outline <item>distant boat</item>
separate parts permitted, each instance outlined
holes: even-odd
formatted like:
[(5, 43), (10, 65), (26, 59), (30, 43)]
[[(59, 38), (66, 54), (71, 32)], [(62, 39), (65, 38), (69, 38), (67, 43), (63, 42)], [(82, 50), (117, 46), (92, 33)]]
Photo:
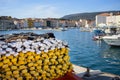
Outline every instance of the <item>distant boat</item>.
[(81, 27), (80, 30), (82, 32), (91, 32), (91, 29), (88, 27)]
[(67, 31), (68, 29), (67, 28), (63, 28), (62, 31)]
[(68, 30), (67, 26), (68, 27), (65, 22), (64, 24), (63, 24), (61, 29), (63, 29), (60, 31), (67, 31)]
[(108, 45), (113, 46), (120, 46), (120, 34), (116, 35), (108, 36), (106, 36), (103, 37), (103, 39)]
[(56, 28), (58, 29), (54, 29), (52, 30), (58, 31), (62, 31), (62, 29), (60, 28)]
[(105, 32), (101, 30), (94, 30), (93, 33), (94, 33), (93, 40), (101, 40), (102, 38), (105, 34)]

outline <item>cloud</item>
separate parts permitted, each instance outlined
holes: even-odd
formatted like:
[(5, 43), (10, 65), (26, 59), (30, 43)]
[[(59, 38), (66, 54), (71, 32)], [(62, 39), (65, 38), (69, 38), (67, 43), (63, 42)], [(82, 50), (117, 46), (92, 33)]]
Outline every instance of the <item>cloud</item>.
[(18, 12), (21, 12), (19, 15), (26, 17), (39, 17), (43, 18), (50, 17), (60, 17), (60, 15), (58, 13), (58, 9), (55, 7), (47, 5), (39, 5), (35, 6), (32, 6), (20, 9)]
[[(59, 9), (56, 7), (49, 5), (41, 5), (35, 4), (33, 5), (26, 5), (17, 7), (16, 5), (10, 6), (9, 8), (9, 6), (0, 6), (1, 13), (0, 14), (2, 16), (7, 16), (5, 15), (9, 16), (7, 15), (14, 17), (21, 18), (25, 18), (29, 17), (38, 18), (36, 17), (41, 18), (45, 18), (52, 17), (57, 18), (62, 16), (59, 14)], [(7, 5), (9, 4), (7, 3), (11, 3), (12, 0), (7, 0), (8, 2), (6, 2)], [(3, 1), (5, 4), (5, 2), (3, 0), (1, 2)]]

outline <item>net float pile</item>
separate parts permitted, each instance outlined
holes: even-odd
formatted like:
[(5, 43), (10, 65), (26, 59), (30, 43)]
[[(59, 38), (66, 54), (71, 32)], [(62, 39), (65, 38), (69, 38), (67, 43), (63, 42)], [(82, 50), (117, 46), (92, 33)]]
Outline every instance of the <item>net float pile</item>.
[(19, 33), (17, 34), (12, 34), (0, 35), (0, 79), (11, 80), (11, 79), (16, 80), (21, 80), (25, 79), (30, 80), (52, 80), (63, 76), (68, 72), (69, 72), (73, 69), (72, 65), (70, 61), (68, 44), (69, 43), (56, 39), (53, 33), (40, 34), (30, 33)]

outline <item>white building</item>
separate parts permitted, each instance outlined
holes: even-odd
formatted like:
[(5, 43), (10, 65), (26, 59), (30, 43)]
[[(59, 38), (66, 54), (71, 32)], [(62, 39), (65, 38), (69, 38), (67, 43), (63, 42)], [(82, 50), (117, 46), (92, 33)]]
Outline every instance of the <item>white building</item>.
[(39, 27), (43, 27), (45, 23), (46, 22), (42, 19), (34, 19), (33, 23), (34, 27), (39, 28)]
[(111, 13), (110, 14), (106, 13), (108, 14), (104, 13), (103, 14), (97, 15), (96, 18), (96, 25), (97, 27), (101, 27), (104, 28), (106, 34), (107, 33), (111, 34), (120, 33), (120, 27), (119, 29), (120, 25), (120, 14), (114, 15)]
[(117, 26), (118, 27), (119, 26), (120, 28), (120, 15), (113, 15), (112, 13), (108, 14), (110, 13), (102, 13), (104, 14), (97, 15), (96, 18), (96, 26), (103, 26), (101, 27), (106, 26)]
[(108, 16), (106, 20), (106, 24), (109, 26), (116, 26), (120, 27), (120, 15), (110, 15), (112, 16)]
[(28, 23), (27, 19), (23, 20), (21, 22), (23, 26), (23, 28), (28, 28)]
[(105, 26), (106, 24), (107, 19), (106, 21), (107, 17), (107, 16), (110, 16), (111, 15), (107, 13), (103, 13), (103, 14), (96, 15), (96, 26)]
[(18, 29), (27, 28), (28, 28), (28, 23), (26, 19), (21, 19), (17, 20), (14, 20), (14, 23)]
[(19, 21), (18, 20), (14, 20), (14, 23), (17, 29), (21, 28), (20, 27)]

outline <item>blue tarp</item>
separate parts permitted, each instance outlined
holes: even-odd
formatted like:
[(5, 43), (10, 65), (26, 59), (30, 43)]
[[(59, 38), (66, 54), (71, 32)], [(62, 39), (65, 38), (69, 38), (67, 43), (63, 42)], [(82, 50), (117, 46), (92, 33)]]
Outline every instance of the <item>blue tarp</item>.
[(94, 34), (97, 36), (101, 36), (105, 34), (105, 32), (101, 30), (94, 30)]

